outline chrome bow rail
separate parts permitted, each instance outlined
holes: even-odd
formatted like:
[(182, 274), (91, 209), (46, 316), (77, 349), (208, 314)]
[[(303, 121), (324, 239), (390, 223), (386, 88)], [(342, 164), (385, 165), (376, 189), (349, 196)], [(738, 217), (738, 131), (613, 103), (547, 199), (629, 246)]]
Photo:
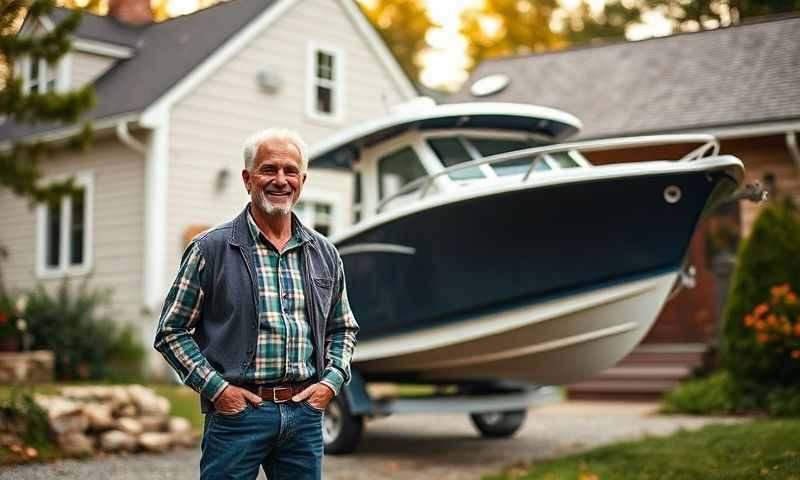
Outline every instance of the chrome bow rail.
[(433, 174), (421, 177), (405, 185), (395, 193), (381, 200), (376, 207), (376, 213), (380, 213), (385, 205), (395, 199), (420, 188), (420, 199), (425, 197), (437, 178), (457, 171), (471, 168), (482, 165), (489, 165), (529, 157), (533, 157), (529, 166), (521, 181), (526, 182), (541, 160), (544, 154), (564, 152), (573, 150), (581, 152), (610, 150), (622, 147), (628, 148), (686, 143), (700, 143), (702, 144), (678, 160), (682, 162), (693, 161), (708, 156), (718, 155), (720, 148), (719, 142), (714, 136), (707, 134), (674, 134), (670, 135), (657, 135), (630, 137), (572, 142), (522, 149), (485, 157), (451, 166)]

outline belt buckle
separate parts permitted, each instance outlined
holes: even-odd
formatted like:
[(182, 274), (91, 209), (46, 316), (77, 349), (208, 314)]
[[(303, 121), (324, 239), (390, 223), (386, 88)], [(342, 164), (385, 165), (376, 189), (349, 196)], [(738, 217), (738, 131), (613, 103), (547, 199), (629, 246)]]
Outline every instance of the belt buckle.
[(280, 400), (276, 397), (276, 393), (280, 390), (292, 390), (288, 387), (274, 387), (272, 390), (273, 395), (272, 401), (275, 403), (284, 403), (288, 401), (288, 399), (284, 400)]

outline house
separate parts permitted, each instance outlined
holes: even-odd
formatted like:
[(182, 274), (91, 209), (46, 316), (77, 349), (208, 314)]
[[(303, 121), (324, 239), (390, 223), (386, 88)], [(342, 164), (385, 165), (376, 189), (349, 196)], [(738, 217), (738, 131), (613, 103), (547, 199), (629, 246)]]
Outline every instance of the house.
[[(447, 102), (482, 101), (522, 102), (557, 108), (575, 114), (586, 126), (577, 138), (586, 140), (628, 136), (675, 133), (714, 133), (721, 141), (721, 152), (739, 156), (746, 166), (748, 183), (759, 179), (772, 193), (788, 194), (800, 202), (800, 94), (800, 16), (792, 15), (744, 23), (738, 26), (639, 41), (592, 45), (538, 54), (515, 56), (486, 61), (477, 67), (461, 90), (449, 97)], [(619, 366), (574, 390), (595, 393), (656, 393), (666, 390), (698, 364), (707, 347), (716, 344), (718, 324), (717, 288), (724, 292), (724, 277), (718, 286), (707, 250), (723, 232), (719, 230), (708, 236), (709, 222), (704, 222), (693, 239), (688, 259), (697, 269), (697, 287), (684, 292), (666, 307), (641, 347)], [(679, 158), (691, 148), (686, 145), (674, 145), (657, 148), (596, 152), (588, 157), (597, 164), (658, 158)], [(741, 233), (746, 235), (760, 206), (743, 201), (728, 208)]]
[[(310, 145), (348, 126), (386, 113), (389, 107), (417, 96), (415, 89), (375, 31), (352, 0), (233, 0), (161, 23), (148, 22), (149, 1), (137, 0), (110, 8), (124, 19), (85, 14), (73, 41), (73, 50), (56, 65), (24, 58), (17, 66), (27, 91), (67, 90), (92, 83), (99, 103), (86, 117), (94, 123), (95, 143), (87, 153), (77, 154), (62, 149), (40, 165), (46, 182), (72, 175), (83, 191), (58, 203), (30, 208), (26, 201), (0, 190), (0, 243), (9, 253), (2, 265), (5, 284), (11, 288), (28, 289), (38, 282), (51, 286), (65, 278), (88, 279), (93, 286), (113, 288), (113, 315), (121, 321), (136, 324), (146, 345), (150, 343), (163, 299), (176, 272), (183, 249), (194, 234), (237, 215), (249, 197), (240, 183), (243, 141), (251, 132), (274, 125), (299, 130)], [(298, 212), (308, 224), (325, 234), (351, 222), (352, 175), (323, 169), (310, 172)], [(29, 128), (7, 122), (0, 127), (0, 140), (39, 138), (57, 145), (80, 127), (54, 125)], [(19, 35), (35, 35), (52, 28), (69, 12), (58, 8), (48, 17), (26, 19)]]

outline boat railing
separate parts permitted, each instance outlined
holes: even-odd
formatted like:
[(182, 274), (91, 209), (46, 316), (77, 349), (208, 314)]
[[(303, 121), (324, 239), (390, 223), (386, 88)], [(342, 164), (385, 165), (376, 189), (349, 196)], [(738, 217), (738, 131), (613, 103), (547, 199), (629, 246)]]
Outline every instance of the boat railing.
[[(490, 165), (515, 160), (532, 156), (530, 165), (520, 181), (526, 182), (546, 154), (574, 151), (583, 152), (610, 150), (622, 147), (629, 148), (687, 143), (700, 143), (701, 145), (676, 161), (685, 162), (697, 160), (706, 156), (719, 155), (720, 146), (718, 141), (713, 135), (705, 134), (669, 134), (582, 141), (527, 148), (489, 156), (451, 166), (429, 175), (414, 180), (405, 185), (396, 192), (380, 201), (377, 206), (376, 213), (380, 212), (388, 203), (397, 198), (419, 189), (421, 193), (419, 199), (425, 198), (437, 178), (461, 170), (469, 169), (482, 165)], [(591, 168), (589, 164), (580, 168)]]

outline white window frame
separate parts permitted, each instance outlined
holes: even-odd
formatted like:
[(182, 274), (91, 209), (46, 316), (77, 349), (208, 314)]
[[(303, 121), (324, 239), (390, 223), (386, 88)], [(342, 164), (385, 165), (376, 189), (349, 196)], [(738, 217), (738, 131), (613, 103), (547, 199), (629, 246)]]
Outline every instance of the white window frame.
[[(47, 265), (46, 257), (47, 251), (47, 204), (41, 204), (37, 205), (36, 250), (36, 273), (38, 278), (43, 279), (85, 275), (89, 273), (93, 264), (94, 175), (92, 171), (82, 171), (72, 175), (75, 186), (84, 188), (84, 203), (83, 260), (81, 264), (70, 265), (69, 260), (71, 241), (69, 230), (71, 225), (72, 199), (68, 196), (63, 197), (60, 202), (61, 214), (59, 229), (60, 240), (59, 263), (58, 267), (51, 267)], [(45, 184), (66, 180), (70, 175), (59, 175), (45, 178), (41, 183)]]
[[(314, 120), (331, 123), (342, 124), (344, 117), (344, 104), (345, 86), (344, 71), (345, 57), (342, 49), (334, 46), (323, 46), (315, 42), (309, 42), (307, 48), (306, 87), (306, 113), (308, 117)], [(317, 78), (317, 55), (318, 51), (333, 57), (333, 81)], [(317, 110), (317, 87), (321, 85), (331, 89), (333, 97), (332, 106), (333, 111), (328, 113)]]
[(329, 220), (329, 232), (328, 237), (332, 236), (338, 231), (337, 218), (338, 210), (337, 205), (338, 197), (334, 195), (325, 195), (321, 193), (315, 193), (308, 196), (305, 192), (299, 201), (303, 203), (304, 209), (302, 213), (296, 212), (301, 221), (305, 226), (316, 230), (315, 216), (316, 212), (314, 206), (317, 204), (324, 204), (330, 207)]

